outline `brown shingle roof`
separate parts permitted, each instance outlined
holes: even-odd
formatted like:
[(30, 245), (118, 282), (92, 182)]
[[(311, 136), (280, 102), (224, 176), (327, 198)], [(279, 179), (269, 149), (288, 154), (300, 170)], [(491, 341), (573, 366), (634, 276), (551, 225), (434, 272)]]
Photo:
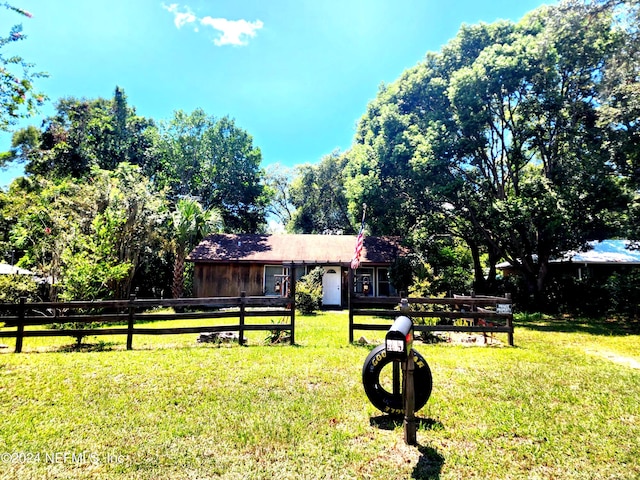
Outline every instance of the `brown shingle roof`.
[[(351, 261), (356, 243), (356, 235), (286, 235), (214, 234), (207, 237), (190, 253), (188, 260), (195, 262), (220, 262), (237, 261), (263, 263), (297, 262), (314, 263), (347, 263)], [(401, 253), (407, 252), (398, 237), (375, 237), (365, 236), (360, 263), (385, 264), (391, 263)]]

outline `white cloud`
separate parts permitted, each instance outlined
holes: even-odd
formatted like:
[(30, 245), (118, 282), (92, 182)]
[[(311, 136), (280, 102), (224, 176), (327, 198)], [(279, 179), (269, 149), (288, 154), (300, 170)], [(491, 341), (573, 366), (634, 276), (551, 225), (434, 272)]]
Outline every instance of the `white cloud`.
[(162, 7), (169, 12), (174, 14), (174, 23), (178, 29), (187, 24), (195, 22), (197, 18), (189, 8), (190, 7), (186, 7), (183, 12), (179, 11), (179, 5), (174, 3), (167, 6), (168, 5), (163, 4)]
[[(168, 5), (163, 3), (161, 7), (174, 15), (174, 24), (178, 29), (188, 24), (192, 24), (198, 21), (201, 25), (211, 27), (220, 33), (218, 37), (213, 40), (216, 46), (233, 45), (240, 46), (248, 44), (248, 39), (256, 36), (256, 32), (263, 27), (263, 21), (257, 20), (252, 22), (243, 19), (237, 20), (230, 20), (223, 18), (214, 18), (209, 16), (199, 19), (191, 10), (187, 5), (181, 8), (179, 4), (175, 3)], [(194, 26), (194, 31), (199, 32), (197, 26)]]
[(255, 37), (257, 31), (263, 27), (263, 22), (259, 20), (252, 22), (247, 21), (243, 19), (239, 20), (230, 20), (222, 18), (213, 18), (208, 16), (201, 19), (200, 23), (206, 26), (210, 26), (222, 34), (213, 41), (217, 46), (230, 45), (247, 45), (249, 37)]

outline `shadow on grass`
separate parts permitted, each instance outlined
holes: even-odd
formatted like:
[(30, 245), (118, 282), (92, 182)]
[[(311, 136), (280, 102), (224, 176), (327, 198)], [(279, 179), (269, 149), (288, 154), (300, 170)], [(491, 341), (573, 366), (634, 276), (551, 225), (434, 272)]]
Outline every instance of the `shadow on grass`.
[[(440, 478), (441, 469), (445, 462), (445, 458), (434, 448), (418, 444), (417, 448), (420, 454), (418, 461), (412, 473), (411, 478), (423, 480), (436, 480)], [(370, 425), (383, 430), (392, 430), (403, 426), (404, 415), (381, 415), (379, 416), (370, 418)], [(418, 430), (441, 430), (445, 428), (442, 423), (433, 419), (416, 417), (416, 422)]]
[(423, 480), (435, 480), (439, 479), (442, 468), (445, 462), (445, 458), (434, 448), (426, 446), (418, 445), (418, 450), (421, 455), (412, 473), (411, 478)]
[[(386, 414), (370, 418), (370, 425), (383, 430), (393, 430), (398, 427), (402, 427), (403, 425), (404, 415), (392, 415)], [(431, 430), (442, 430), (444, 427), (441, 422), (428, 418), (424, 418), (416, 417), (416, 425), (418, 429)]]
[(97, 343), (89, 343), (73, 344), (61, 346), (56, 348), (51, 351), (56, 352), (61, 352), (65, 353), (70, 352), (97, 352), (110, 351), (118, 344), (114, 342), (104, 342), (100, 341)]
[(515, 326), (532, 330), (544, 332), (575, 333), (581, 333), (593, 335), (608, 336), (623, 336), (633, 334), (640, 334), (640, 321), (621, 318), (589, 319), (587, 318), (576, 318), (568, 316), (548, 316), (540, 314), (520, 314), (514, 320)]

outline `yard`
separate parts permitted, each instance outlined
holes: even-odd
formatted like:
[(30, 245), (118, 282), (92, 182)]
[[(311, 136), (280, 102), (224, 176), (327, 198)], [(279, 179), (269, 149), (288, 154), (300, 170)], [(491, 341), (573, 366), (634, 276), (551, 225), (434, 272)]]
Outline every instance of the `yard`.
[[(516, 318), (515, 347), (415, 343), (416, 349), (429, 361), (433, 374), (433, 394), (425, 407), (419, 411), (418, 447), (404, 445), (401, 422), (384, 416), (367, 402), (361, 383), (361, 368), (370, 347), (348, 345), (347, 312), (328, 312), (296, 318), (296, 345), (263, 346), (264, 332), (251, 332), (250, 346), (196, 344), (196, 335), (136, 337), (133, 351), (125, 351), (125, 337), (88, 338), (94, 348), (72, 353), (61, 347), (74, 341), (68, 338), (28, 338), (22, 354), (0, 353), (0, 479), (76, 478), (179, 479), (419, 478), (428, 479), (494, 478), (583, 479), (632, 479), (640, 477), (640, 360), (638, 326), (521, 316)], [(382, 339), (384, 332), (358, 332), (368, 338)]]

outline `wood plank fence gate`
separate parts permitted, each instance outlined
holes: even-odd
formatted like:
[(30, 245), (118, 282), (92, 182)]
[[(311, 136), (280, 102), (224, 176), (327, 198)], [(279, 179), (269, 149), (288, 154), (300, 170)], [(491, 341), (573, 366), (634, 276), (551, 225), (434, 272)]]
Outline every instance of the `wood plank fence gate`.
[(389, 330), (391, 322), (356, 322), (356, 317), (368, 317), (372, 319), (393, 319), (403, 314), (414, 319), (414, 332), (442, 332), (495, 333), (507, 333), (509, 346), (514, 346), (512, 303), (510, 296), (501, 297), (489, 296), (472, 296), (455, 296), (449, 298), (411, 297), (405, 298), (408, 310), (401, 312), (400, 307), (403, 297), (365, 297), (353, 295), (349, 297), (349, 343), (354, 342), (354, 330)]

